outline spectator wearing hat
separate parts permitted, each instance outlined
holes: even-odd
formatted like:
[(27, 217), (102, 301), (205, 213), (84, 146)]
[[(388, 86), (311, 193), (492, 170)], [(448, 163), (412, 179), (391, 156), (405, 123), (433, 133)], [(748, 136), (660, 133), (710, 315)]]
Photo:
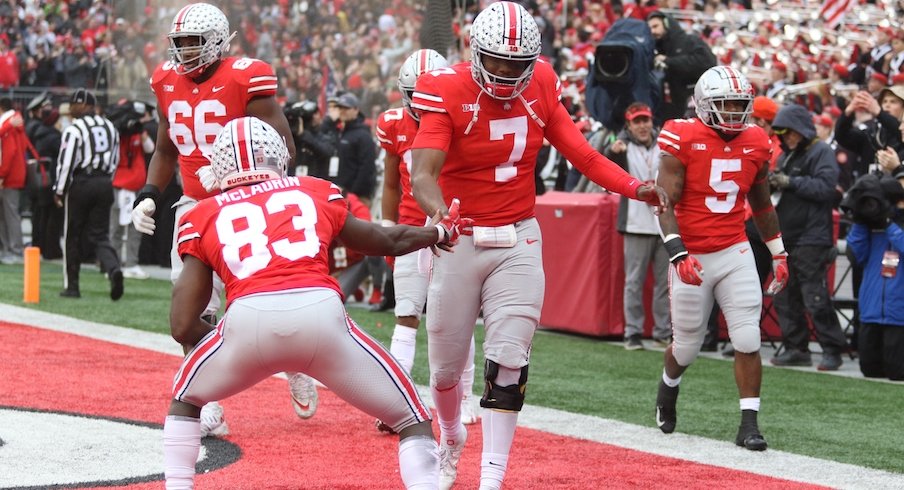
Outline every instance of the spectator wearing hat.
[(836, 122), (835, 137), (841, 146), (857, 154), (857, 161), (851, 166), (851, 183), (870, 171), (870, 165), (876, 163), (876, 155), (879, 150), (887, 149), (896, 150), (902, 146), (902, 135), (899, 129), (900, 119), (904, 111), (904, 84), (881, 89), (878, 100), (865, 91), (857, 92)]
[(890, 27), (879, 27), (877, 31), (877, 36), (875, 46), (869, 51), (869, 65), (875, 70), (882, 70), (885, 57), (892, 52), (891, 39), (895, 37), (895, 30)]
[(72, 124), (64, 130), (58, 158), (54, 200), (58, 207), (65, 207), (66, 221), (64, 231), (65, 246), (64, 263), (64, 288), (59, 295), (68, 298), (80, 298), (79, 277), (82, 250), (93, 248), (102, 268), (108, 275), (111, 284), (110, 297), (115, 301), (123, 295), (123, 276), (118, 255), (112, 246), (109, 237), (109, 222), (113, 199), (112, 176), (118, 166), (120, 157), (120, 137), (112, 122), (105, 118), (94, 114), (96, 102), (95, 94), (81, 87), (70, 98), (70, 111), (73, 118)]
[(877, 98), (881, 90), (888, 86), (888, 78), (885, 74), (878, 72), (873, 72), (867, 81), (866, 91)]
[(785, 88), (787, 84), (788, 72), (787, 65), (775, 59), (772, 64), (770, 71), (770, 82), (767, 86), (765, 92), (766, 97), (774, 100)]
[(835, 257), (832, 211), (839, 171), (831, 148), (817, 138), (812, 116), (803, 106), (792, 104), (780, 109), (773, 123), (774, 132), (781, 138), (784, 152), (778, 163), (776, 172), (770, 174), (769, 181), (774, 193), (775, 207), (788, 257), (790, 278), (786, 288), (774, 296), (774, 303), (783, 337), (784, 351), (770, 361), (776, 366), (808, 366), (813, 364), (808, 346), (810, 336), (807, 315), (815, 327), (817, 339), (823, 349), (823, 358), (817, 369), (825, 371), (836, 371), (842, 364), (841, 353), (846, 348), (847, 342), (835, 312), (826, 282), (826, 274)]
[(63, 253), (60, 244), (63, 226), (63, 211), (54, 205), (52, 188), (56, 174), (56, 157), (61, 144), (61, 133), (55, 126), (60, 114), (53, 105), (50, 95), (46, 92), (34, 98), (27, 107), (29, 119), (26, 125), (26, 134), (33, 143), (39, 158), (34, 166), (35, 180), (36, 184), (32, 190), (32, 244), (40, 248), (42, 257), (49, 260), (63, 258)]
[[(671, 326), (668, 281), (669, 258), (660, 235), (657, 218), (645, 203), (628, 199), (623, 196), (620, 202), (617, 220), (617, 231), (623, 235), (625, 278), (624, 296), (625, 348), (629, 350), (640, 350), (644, 348), (641, 340), (645, 321), (643, 291), (651, 264), (654, 281), (654, 288), (652, 300), (653, 324), (653, 339), (661, 346), (667, 346), (671, 336)], [(618, 134), (615, 140), (605, 148), (604, 155), (642, 182), (655, 183), (659, 171), (660, 153), (657, 145), (658, 129), (654, 127), (651, 108), (640, 102), (633, 102), (625, 111), (625, 127)]]
[(770, 162), (770, 169), (774, 169), (777, 160), (781, 153), (781, 143), (778, 137), (774, 133), (772, 129), (772, 123), (779, 109), (779, 105), (771, 98), (764, 96), (756, 96), (753, 101), (750, 122), (764, 129), (766, 133), (770, 138), (772, 143), (772, 158)]
[(892, 50), (884, 56), (883, 61), (884, 62), (882, 72), (891, 78), (900, 73), (904, 72), (904, 28), (899, 28), (890, 42)]
[(339, 136), (337, 152), (338, 156), (338, 170), (332, 181), (348, 192), (355, 193), (368, 207), (373, 197), (376, 183), (376, 149), (370, 128), (364, 123), (364, 119), (359, 110), (359, 100), (354, 94), (347, 92), (335, 98), (335, 104), (338, 109), (339, 119), (343, 125)]
[(836, 161), (839, 167), (839, 175), (837, 189), (839, 197), (852, 185), (853, 164), (857, 159), (857, 155), (839, 144), (835, 137), (835, 120), (829, 113), (824, 113), (819, 115), (814, 116), (813, 120), (818, 138), (829, 145), (835, 153)]

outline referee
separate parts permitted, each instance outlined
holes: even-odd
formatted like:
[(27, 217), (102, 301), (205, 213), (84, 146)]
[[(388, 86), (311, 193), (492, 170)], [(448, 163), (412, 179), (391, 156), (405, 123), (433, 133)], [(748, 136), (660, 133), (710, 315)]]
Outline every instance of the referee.
[[(119, 135), (111, 121), (95, 114), (96, 97), (89, 91), (81, 87), (71, 96), (70, 111), (74, 120), (70, 126), (64, 130), (58, 159), (54, 201), (59, 208), (65, 206), (64, 288), (59, 296), (73, 298), (80, 298), (79, 277), (82, 245), (93, 246), (103, 271), (107, 271), (111, 285), (110, 296), (115, 301), (123, 295), (123, 278), (119, 256), (112, 246), (109, 237), (109, 222), (113, 199), (112, 176), (119, 162)], [(80, 239), (88, 240), (85, 244), (80, 243)]]

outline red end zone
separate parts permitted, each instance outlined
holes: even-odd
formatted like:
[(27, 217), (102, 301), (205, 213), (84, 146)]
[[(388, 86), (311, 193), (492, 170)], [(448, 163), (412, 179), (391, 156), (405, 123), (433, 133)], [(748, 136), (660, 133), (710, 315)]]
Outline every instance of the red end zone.
[[(402, 487), (397, 465), (397, 438), (377, 434), (372, 419), (345, 404), (327, 390), (321, 390), (320, 406), (314, 418), (303, 421), (294, 416), (285, 380), (271, 378), (223, 403), (232, 435), (225, 438), (242, 449), (238, 461), (196, 478), (196, 488), (225, 489), (303, 488), (308, 489), (394, 489)], [(69, 334), (0, 322), (0, 404), (31, 409), (76, 413), (162, 425), (168, 407), (172, 379), (180, 363), (177, 357)], [(670, 488), (821, 488), (745, 472), (695, 463), (519, 427), (505, 487), (509, 489)], [(481, 434), (479, 425), (469, 426), (469, 441), (460, 464), (457, 488), (477, 488), (479, 477)], [(161, 481), (132, 484), (121, 488), (161, 488)], [(14, 449), (8, 445), (0, 449), (4, 452)]]

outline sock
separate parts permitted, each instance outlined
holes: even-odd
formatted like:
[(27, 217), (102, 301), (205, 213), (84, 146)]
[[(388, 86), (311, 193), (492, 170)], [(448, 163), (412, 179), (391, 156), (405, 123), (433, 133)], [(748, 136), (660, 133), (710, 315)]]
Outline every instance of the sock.
[(396, 325), (391, 339), (390, 352), (398, 361), (398, 362), (409, 375), (414, 362), (416, 347), (416, 339), (417, 329), (397, 324)]
[(461, 408), (460, 404), (462, 395), (462, 386), (459, 381), (454, 387), (441, 391), (434, 387), (431, 388), (441, 431), (441, 436), (444, 443), (449, 439), (454, 440), (458, 434), (462, 425), (461, 420)]
[(482, 418), (483, 440), (483, 451), (482, 455), (480, 489), (500, 489), (505, 475), (507, 464), (519, 413), (515, 412), (504, 412), (490, 409), (485, 411)]
[(167, 416), (165, 421), (163, 434), (164, 444), (164, 463), (166, 484), (165, 485), (166, 490), (180, 490), (193, 488), (193, 482), (195, 474), (195, 465), (199, 456), (201, 435), (200, 420), (187, 417)]
[(679, 385), (681, 381), (681, 376), (675, 379), (669, 377), (664, 368), (662, 376), (662, 380), (668, 387), (673, 388)]
[(400, 440), (398, 449), (400, 474), (406, 489), (434, 489), (439, 478), (439, 451), (437, 443), (431, 436), (411, 436)]
[(475, 356), (475, 345), (474, 338), (472, 335), (469, 352), (468, 362), (462, 374), (461, 380), (463, 396), (467, 397), (473, 394), (473, 389), (475, 373), (474, 354)]
[(740, 408), (742, 411), (746, 410), (750, 410), (758, 412), (760, 408), (760, 397), (751, 397), (749, 398), (740, 398)]

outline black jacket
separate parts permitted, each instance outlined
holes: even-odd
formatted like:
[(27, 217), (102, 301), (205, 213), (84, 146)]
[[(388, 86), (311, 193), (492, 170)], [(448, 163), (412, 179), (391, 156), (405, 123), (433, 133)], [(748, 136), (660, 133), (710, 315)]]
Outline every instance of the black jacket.
[(359, 116), (356, 120), (348, 122), (340, 135), (337, 149), (339, 160), (338, 175), (332, 180), (344, 190), (351, 192), (362, 198), (373, 198), (376, 182), (376, 147), (369, 128), (363, 121), (363, 117)]
[(800, 133), (804, 139), (795, 150), (783, 152), (777, 163), (776, 170), (787, 174), (790, 178), (789, 187), (783, 190), (780, 201), (776, 208), (784, 243), (789, 251), (798, 246), (834, 246), (833, 237), (833, 221), (832, 212), (836, 194), (835, 188), (838, 181), (839, 169), (834, 152), (830, 146), (817, 138), (811, 115), (804, 107), (797, 105), (782, 107), (773, 122), (773, 128), (786, 128)]
[(836, 122), (835, 131), (835, 139), (842, 147), (854, 153), (858, 156), (857, 162), (852, 166), (852, 181), (868, 173), (869, 165), (877, 160), (875, 156), (877, 150), (890, 147), (896, 150), (902, 147), (901, 138), (901, 133), (898, 129), (900, 122), (891, 115), (885, 111), (881, 111), (875, 119), (855, 125), (854, 117), (842, 113)]
[(666, 67), (664, 81), (669, 87), (669, 101), (664, 100), (657, 111), (657, 121), (661, 122), (668, 119), (684, 118), (687, 111), (688, 99), (693, 95), (694, 87), (698, 79), (707, 69), (716, 65), (717, 61), (709, 46), (698, 36), (685, 33), (679, 23), (669, 16), (665, 16), (664, 22), (667, 28), (666, 34), (660, 39), (656, 41), (656, 53), (666, 55)]
[(319, 127), (313, 127), (311, 128), (305, 128), (301, 135), (295, 135), (295, 142), (297, 151), (296, 162), (296, 166), (307, 166), (307, 175), (328, 180), (329, 159), (336, 155), (336, 148), (335, 133), (322, 133)]

